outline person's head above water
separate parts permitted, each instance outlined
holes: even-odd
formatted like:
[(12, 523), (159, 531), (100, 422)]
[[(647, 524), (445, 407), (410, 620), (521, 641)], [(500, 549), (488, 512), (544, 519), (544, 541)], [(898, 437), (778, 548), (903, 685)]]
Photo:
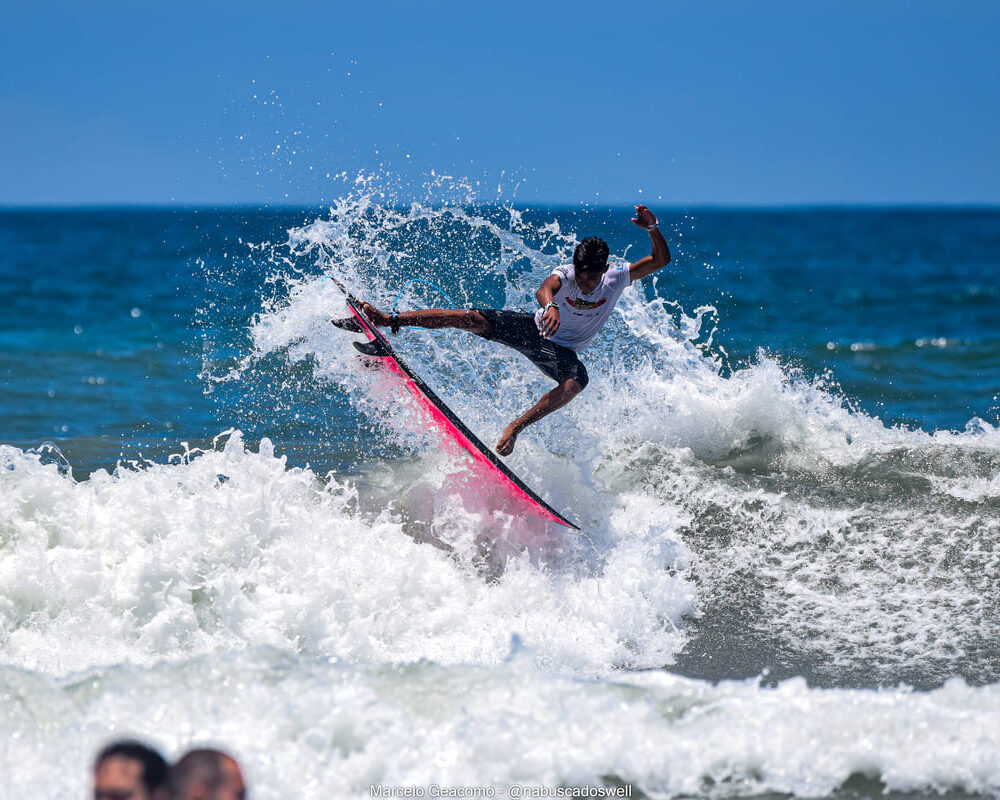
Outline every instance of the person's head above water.
[(170, 778), (174, 800), (243, 800), (246, 796), (246, 787), (239, 765), (232, 756), (222, 751), (210, 748), (197, 748), (186, 753), (172, 766)]
[(165, 800), (169, 793), (168, 782), (168, 767), (164, 758), (155, 750), (139, 741), (131, 740), (115, 741), (102, 749), (95, 760), (93, 770), (93, 799), (98, 800)]

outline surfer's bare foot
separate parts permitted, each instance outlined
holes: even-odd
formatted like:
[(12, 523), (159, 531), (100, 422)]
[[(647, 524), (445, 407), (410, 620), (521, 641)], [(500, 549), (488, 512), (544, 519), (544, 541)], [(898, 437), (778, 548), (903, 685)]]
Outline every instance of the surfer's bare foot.
[(513, 451), (519, 431), (512, 422), (505, 430), (496, 446), (496, 450), (499, 455), (506, 456)]
[(391, 323), (389, 317), (368, 302), (361, 302), (362, 309), (372, 322), (379, 327), (388, 327)]

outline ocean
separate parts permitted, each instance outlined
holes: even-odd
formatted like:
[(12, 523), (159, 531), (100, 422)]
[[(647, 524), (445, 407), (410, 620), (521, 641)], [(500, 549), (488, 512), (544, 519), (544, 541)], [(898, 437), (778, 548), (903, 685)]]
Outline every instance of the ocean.
[[(401, 204), (363, 184), (327, 208), (0, 209), (0, 797), (86, 797), (92, 757), (107, 740), (136, 735), (175, 757), (194, 744), (219, 744), (241, 760), (253, 798), (359, 798), (376, 796), (898, 798), (1000, 796), (1000, 211), (991, 209), (799, 208), (763, 210), (654, 208), (675, 258), (667, 268), (626, 291), (610, 322), (583, 356), (592, 382), (569, 406), (524, 431), (507, 463), (547, 501), (582, 526), (579, 534), (526, 516), (469, 473), (391, 378), (362, 366), (347, 334), (328, 324), (347, 310), (331, 276), (388, 310), (431, 306), (532, 308), (535, 288), (589, 234), (606, 238), (615, 259), (637, 260), (649, 252), (648, 236), (629, 222), (631, 207), (544, 207), (443, 199)], [(462, 332), (403, 329), (393, 345), (487, 444), (551, 385), (515, 352)]]

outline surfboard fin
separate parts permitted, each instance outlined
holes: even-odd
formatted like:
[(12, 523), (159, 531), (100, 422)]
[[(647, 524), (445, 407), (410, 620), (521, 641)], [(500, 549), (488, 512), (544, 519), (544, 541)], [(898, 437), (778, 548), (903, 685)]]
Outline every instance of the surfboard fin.
[(389, 353), (381, 342), (377, 341), (370, 341), (366, 342), (352, 342), (354, 348), (364, 355), (368, 356), (379, 357), (389, 356)]
[(331, 320), (331, 322), (334, 326), (346, 331), (354, 333), (362, 333), (363, 331), (362, 327), (354, 316), (344, 318)]

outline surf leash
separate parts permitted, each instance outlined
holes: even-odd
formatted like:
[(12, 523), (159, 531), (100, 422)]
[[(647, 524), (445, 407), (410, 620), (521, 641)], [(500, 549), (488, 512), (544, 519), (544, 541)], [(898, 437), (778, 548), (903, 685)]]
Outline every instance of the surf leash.
[(440, 287), (429, 280), (417, 278), (409, 281), (404, 285), (397, 295), (393, 303), (391, 313), (395, 316), (398, 303), (406, 289), (411, 285), (418, 282), (424, 283), (432, 287), (443, 296), (450, 303), (452, 308), (457, 308), (457, 306), (450, 296)]
[(324, 275), (322, 279), (329, 280), (342, 292), (346, 295), (348, 299), (356, 303), (360, 301), (353, 295), (343, 283), (337, 279), (329, 275)]
[[(408, 281), (399, 291), (393, 303), (391, 311), (395, 313), (400, 299), (407, 288), (411, 285), (418, 282), (424, 283), (432, 287), (444, 297), (451, 305), (453, 309), (457, 307), (453, 299), (438, 285), (428, 280), (417, 278)], [(343, 283), (329, 275), (324, 275), (323, 279), (332, 281), (339, 289), (353, 301), (358, 302), (358, 300), (346, 287)]]
[[(399, 301), (407, 288), (411, 285), (418, 282), (427, 284), (433, 288), (443, 296), (451, 305), (454, 310), (457, 306), (452, 298), (439, 286), (428, 280), (417, 278), (408, 281), (399, 291), (394, 301), (390, 312), (391, 326), (392, 334), (398, 334), (399, 330), (399, 326), (397, 308)], [(331, 280), (353, 303), (360, 304), (360, 302), (339, 280), (328, 275), (324, 275), (322, 279)]]

